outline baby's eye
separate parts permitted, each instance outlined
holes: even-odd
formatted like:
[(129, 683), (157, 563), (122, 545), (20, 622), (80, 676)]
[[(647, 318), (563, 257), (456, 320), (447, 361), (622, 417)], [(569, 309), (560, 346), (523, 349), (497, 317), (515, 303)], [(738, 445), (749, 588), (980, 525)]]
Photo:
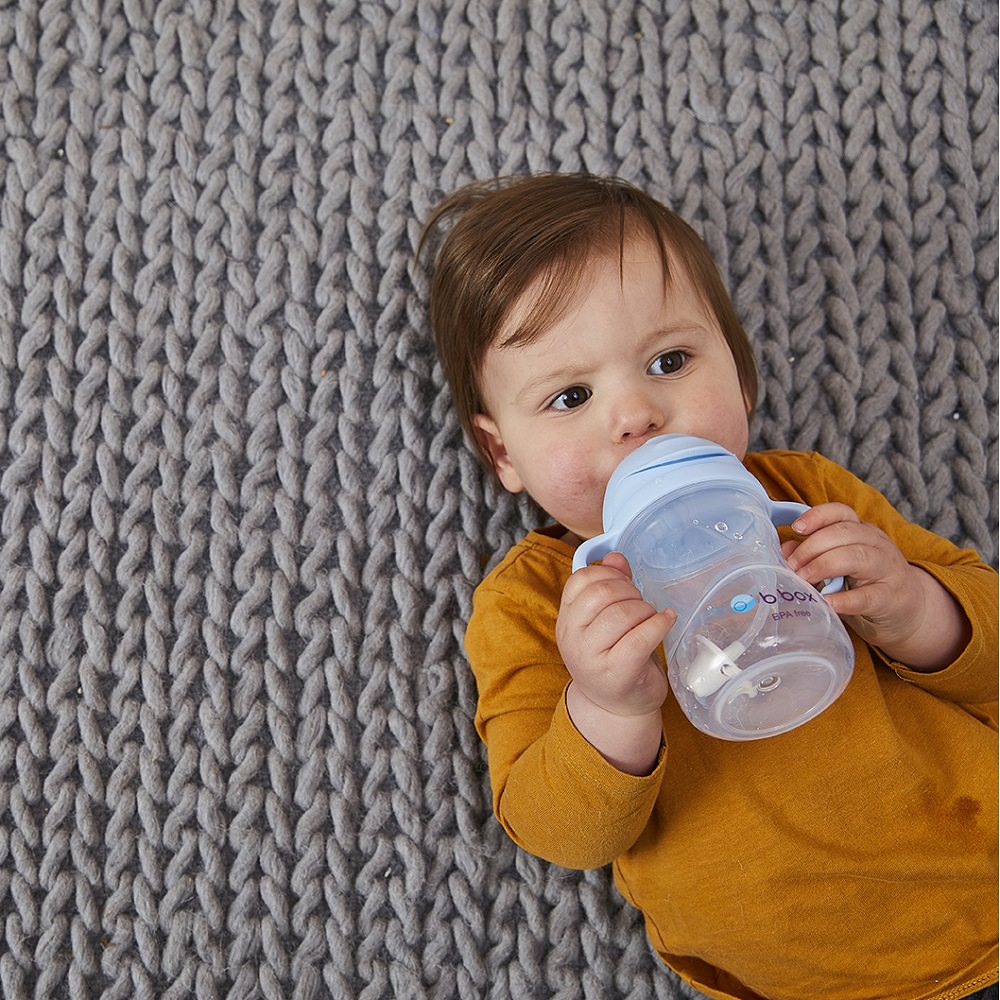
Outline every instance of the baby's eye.
[(554, 398), (550, 404), (551, 409), (572, 409), (581, 405), (589, 399), (592, 394), (591, 390), (581, 386), (573, 386), (561, 392)]
[(661, 355), (655, 359), (648, 369), (648, 374), (657, 375), (664, 375), (677, 373), (687, 361), (687, 355), (682, 351), (671, 351)]

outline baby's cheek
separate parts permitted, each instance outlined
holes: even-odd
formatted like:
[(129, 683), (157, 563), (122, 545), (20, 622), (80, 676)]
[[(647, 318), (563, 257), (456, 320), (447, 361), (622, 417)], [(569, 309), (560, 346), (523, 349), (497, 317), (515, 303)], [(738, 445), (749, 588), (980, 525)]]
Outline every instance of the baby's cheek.
[(594, 468), (594, 455), (591, 449), (579, 449), (574, 451), (554, 450), (547, 456), (545, 500), (542, 504), (552, 516), (578, 533), (595, 534), (602, 530), (601, 515), (604, 494), (608, 477)]
[(606, 484), (606, 479), (598, 474), (593, 467), (593, 451), (583, 448), (570, 450), (557, 448), (549, 451), (546, 457), (545, 475), (551, 486), (556, 487), (564, 494), (582, 499), (591, 496), (596, 490), (602, 497)]

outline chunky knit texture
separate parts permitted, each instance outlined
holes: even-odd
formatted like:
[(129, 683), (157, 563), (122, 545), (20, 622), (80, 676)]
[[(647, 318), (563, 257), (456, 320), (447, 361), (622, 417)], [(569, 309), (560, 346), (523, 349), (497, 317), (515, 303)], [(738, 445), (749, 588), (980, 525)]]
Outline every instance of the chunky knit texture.
[(565, 873), (514, 849), (491, 816), (483, 753), (471, 724), (476, 693), (460, 645), (472, 591), (485, 565), (539, 518), (531, 506), (495, 491), (463, 441), (428, 340), (425, 272), (412, 266), (419, 226), (435, 200), (461, 183), (506, 172), (585, 169), (638, 181), (691, 221), (714, 250), (760, 359), (762, 386), (755, 444), (820, 450), (878, 487), (909, 517), (995, 560), (997, 549), (997, 6), (983, 1), (687, 0), (331, 0), (21, 0), (0, 3), (0, 987), (3, 997), (397, 998), (674, 998), (694, 995), (652, 957), (637, 916), (616, 895), (607, 872)]

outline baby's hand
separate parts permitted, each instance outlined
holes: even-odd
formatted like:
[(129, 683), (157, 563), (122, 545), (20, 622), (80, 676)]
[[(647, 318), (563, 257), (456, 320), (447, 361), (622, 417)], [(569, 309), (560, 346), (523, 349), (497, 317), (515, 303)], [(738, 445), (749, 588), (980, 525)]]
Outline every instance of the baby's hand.
[(804, 539), (787, 541), (781, 549), (791, 569), (808, 582), (820, 587), (826, 578), (844, 576), (845, 590), (825, 597), (831, 609), (843, 617), (864, 641), (879, 647), (889, 657), (919, 670), (944, 667), (964, 644), (968, 623), (962, 610), (947, 591), (931, 576), (908, 562), (900, 550), (880, 528), (861, 521), (852, 509), (839, 503), (826, 503), (810, 509), (790, 526)]
[(644, 600), (632, 581), (628, 561), (619, 553), (611, 553), (598, 565), (588, 566), (572, 574), (564, 589), (556, 629), (558, 647), (579, 695), (585, 696), (593, 705), (614, 716), (635, 717), (658, 712), (668, 693), (668, 681), (655, 655), (655, 651), (676, 619), (674, 611), (658, 612)]

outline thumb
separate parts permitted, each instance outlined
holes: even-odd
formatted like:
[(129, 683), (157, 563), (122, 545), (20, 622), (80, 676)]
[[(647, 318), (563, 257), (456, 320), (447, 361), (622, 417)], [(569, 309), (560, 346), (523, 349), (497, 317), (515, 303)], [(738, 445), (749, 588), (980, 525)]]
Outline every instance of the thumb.
[(602, 560), (602, 565), (620, 572), (628, 578), (632, 578), (631, 568), (626, 557), (621, 552), (609, 552)]

